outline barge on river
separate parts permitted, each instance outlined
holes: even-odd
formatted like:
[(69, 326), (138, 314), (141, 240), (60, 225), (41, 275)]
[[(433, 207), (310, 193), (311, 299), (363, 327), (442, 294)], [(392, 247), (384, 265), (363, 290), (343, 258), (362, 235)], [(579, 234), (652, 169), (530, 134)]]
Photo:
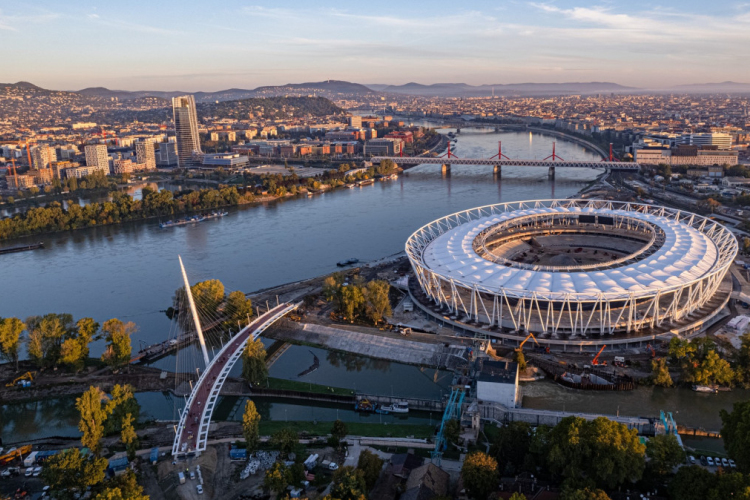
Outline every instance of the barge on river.
[(224, 210), (223, 212), (215, 212), (210, 214), (202, 215), (197, 215), (180, 219), (174, 221), (170, 220), (159, 224), (160, 228), (169, 228), (174, 227), (181, 226), (193, 223), (198, 223), (217, 218), (223, 217), (229, 214)]
[(0, 248), (0, 254), (4, 254), (20, 252), (33, 250), (45, 247), (43, 241), (38, 243), (5, 248)]

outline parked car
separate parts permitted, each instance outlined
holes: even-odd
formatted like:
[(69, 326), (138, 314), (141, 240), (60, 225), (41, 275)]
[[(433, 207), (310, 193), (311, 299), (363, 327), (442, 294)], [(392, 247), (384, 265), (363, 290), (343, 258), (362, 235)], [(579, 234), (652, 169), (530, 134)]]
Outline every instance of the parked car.
[(194, 471), (190, 471), (190, 480), (195, 480), (195, 473)]
[(38, 466), (34, 469), (33, 473), (33, 477), (38, 477), (41, 475), (42, 471), (42, 466)]
[(709, 456), (707, 459), (708, 466), (714, 466), (714, 462), (713, 458)]
[(736, 464), (733, 459), (729, 459), (728, 461), (731, 468), (736, 468)]
[(729, 467), (729, 463), (727, 459), (728, 458), (722, 458), (721, 461), (723, 467)]
[(696, 460), (694, 456), (690, 455), (688, 457), (689, 463), (694, 464), (696, 463)]
[(31, 477), (34, 471), (34, 467), (28, 467), (25, 471), (24, 476), (27, 477)]
[(707, 461), (705, 456), (700, 456), (700, 461), (701, 465), (705, 466), (707, 465)]
[(202, 485), (198, 484), (197, 486), (196, 484), (197, 493), (199, 494), (203, 494), (203, 489)]

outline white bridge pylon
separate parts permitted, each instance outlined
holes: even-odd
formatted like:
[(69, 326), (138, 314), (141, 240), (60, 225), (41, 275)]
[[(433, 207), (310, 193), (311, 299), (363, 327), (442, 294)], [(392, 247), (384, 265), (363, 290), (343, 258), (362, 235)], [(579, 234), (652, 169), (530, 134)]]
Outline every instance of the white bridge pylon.
[(299, 307), (301, 303), (281, 303), (255, 318), (225, 343), (212, 360), (208, 357), (202, 332), (198, 324), (198, 320), (183, 267), (183, 275), (203, 352), (206, 363), (206, 367), (193, 387), (184, 409), (180, 413), (180, 419), (177, 427), (172, 450), (172, 456), (203, 452), (206, 447), (211, 418), (223, 384), (237, 361), (241, 358), (243, 350), (250, 339), (255, 340), (270, 326), (279, 319)]

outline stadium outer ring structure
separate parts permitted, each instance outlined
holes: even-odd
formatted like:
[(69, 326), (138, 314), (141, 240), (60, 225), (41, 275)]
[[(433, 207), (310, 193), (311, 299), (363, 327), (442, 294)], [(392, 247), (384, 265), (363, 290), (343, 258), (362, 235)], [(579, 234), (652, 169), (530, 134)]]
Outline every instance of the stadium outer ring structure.
[[(529, 332), (537, 334), (541, 343), (589, 345), (606, 343), (620, 344), (688, 331), (694, 331), (709, 317), (713, 317), (729, 300), (729, 292), (721, 301), (715, 297), (738, 251), (738, 244), (733, 234), (717, 221), (689, 212), (653, 205), (602, 200), (563, 199), (523, 201), (489, 205), (447, 215), (418, 229), (407, 240), (406, 251), (423, 297), (415, 297), (416, 287), (409, 288), (419, 307), (435, 317), (471, 332), (516, 339)], [(623, 224), (643, 224), (643, 231), (654, 233), (646, 245), (649, 251), (635, 253), (602, 265), (568, 267), (557, 269), (505, 261), (487, 254), (482, 238), (491, 233), (504, 235), (501, 225), (518, 223), (512, 230), (522, 230), (526, 227), (546, 227), (566, 219), (575, 225), (579, 215), (608, 217)], [(575, 229), (585, 233), (587, 225)]]

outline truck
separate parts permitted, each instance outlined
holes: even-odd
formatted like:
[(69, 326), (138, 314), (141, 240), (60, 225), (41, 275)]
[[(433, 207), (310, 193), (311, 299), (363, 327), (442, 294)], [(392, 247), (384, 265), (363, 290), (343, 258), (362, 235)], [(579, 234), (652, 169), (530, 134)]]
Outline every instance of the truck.
[(305, 460), (304, 465), (307, 470), (311, 470), (317, 465), (317, 461), (320, 455), (316, 454), (312, 454)]
[(185, 476), (183, 472), (178, 472), (179, 483), (181, 484), (185, 484), (186, 480)]
[(38, 451), (33, 451), (35, 452), (32, 452), (23, 459), (23, 463), (25, 467), (30, 467), (35, 464)]
[(625, 367), (626, 365), (625, 358), (621, 356), (615, 356), (614, 359), (614, 366), (619, 367)]

